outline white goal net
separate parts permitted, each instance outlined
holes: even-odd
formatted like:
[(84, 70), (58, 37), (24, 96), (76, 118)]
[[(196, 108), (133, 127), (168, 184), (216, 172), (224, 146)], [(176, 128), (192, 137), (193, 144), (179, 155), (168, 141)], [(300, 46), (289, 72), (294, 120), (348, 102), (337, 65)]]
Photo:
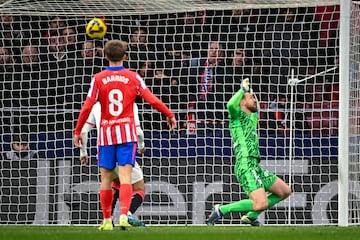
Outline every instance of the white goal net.
[(349, 181), (348, 188), (349, 193), (348, 196), (348, 206), (349, 210), (348, 219), (349, 224), (354, 223), (359, 224), (360, 214), (360, 186), (359, 149), (359, 123), (360, 125), (359, 118), (360, 114), (359, 109), (359, 93), (360, 69), (360, 2), (356, 2), (351, 6), (350, 17), (350, 23), (349, 56), (349, 102), (349, 136), (348, 181)]
[[(282, 178), (291, 186), (293, 193), (290, 198), (259, 216), (263, 224), (338, 224), (338, 159), (339, 73), (339, 26), (340, 12), (339, 1), (280, 0), (274, 1), (231, 0), (227, 1), (157, 1), (111, 0), (75, 1), (47, 0), (41, 1), (21, 0), (17, 1), (0, 1), (0, 148), (2, 156), (0, 164), (0, 224), (99, 224), (102, 220), (99, 199), (99, 173), (96, 163), (96, 132), (92, 132), (90, 144), (91, 162), (90, 166), (81, 166), (79, 159), (79, 150), (73, 146), (73, 128), (88, 90), (91, 76), (106, 66), (103, 54), (104, 43), (110, 39), (121, 39), (129, 42), (127, 67), (139, 73), (150, 89), (174, 111), (179, 122), (177, 133), (169, 133), (163, 117), (139, 100), (140, 120), (145, 133), (146, 154), (136, 157), (143, 170), (146, 187), (145, 201), (135, 215), (148, 224), (200, 225), (205, 223), (213, 205), (234, 202), (246, 197), (236, 180), (233, 171), (234, 163), (225, 105), (234, 92), (239, 89), (241, 79), (249, 77), (260, 102), (261, 107), (259, 128), (262, 165)], [(357, 130), (350, 149), (349, 164), (349, 177), (354, 184), (349, 199), (349, 224), (359, 224), (359, 159)], [(352, 30), (353, 43), (351, 84), (354, 100), (354, 120), (359, 117), (359, 25)], [(85, 24), (95, 16), (104, 18), (108, 28), (106, 36), (100, 40), (89, 39), (85, 33)], [(240, 224), (240, 213), (224, 217), (220, 224)], [(292, 92), (287, 82), (292, 74), (301, 81)], [(358, 13), (360, 7), (354, 3), (351, 10)]]

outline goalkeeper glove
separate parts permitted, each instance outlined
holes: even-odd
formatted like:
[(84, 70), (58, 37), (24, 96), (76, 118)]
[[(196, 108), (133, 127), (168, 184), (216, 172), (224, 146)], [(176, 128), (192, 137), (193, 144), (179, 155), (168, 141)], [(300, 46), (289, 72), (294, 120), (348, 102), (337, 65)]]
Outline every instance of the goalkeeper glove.
[(250, 90), (250, 83), (249, 78), (244, 78), (246, 79), (243, 79), (241, 83), (241, 87), (245, 92), (249, 92)]

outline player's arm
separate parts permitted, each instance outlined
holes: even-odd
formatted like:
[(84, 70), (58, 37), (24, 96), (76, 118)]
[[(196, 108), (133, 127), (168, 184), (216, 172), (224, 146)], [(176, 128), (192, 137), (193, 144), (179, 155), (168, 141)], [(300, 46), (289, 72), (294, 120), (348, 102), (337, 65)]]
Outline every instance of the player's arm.
[(256, 113), (252, 113), (250, 117), (255, 127), (257, 127), (258, 122), (259, 118), (260, 105), (259, 104), (258, 99), (254, 92), (253, 91), (251, 87), (250, 89), (250, 93), (256, 100), (257, 107), (257, 111)]
[(74, 142), (75, 146), (81, 148), (83, 139), (82, 138), (81, 132), (83, 127), (84, 126), (89, 115), (91, 111), (93, 104), (94, 106), (95, 101), (88, 97), (83, 106), (79, 115), (79, 116), (74, 132)]
[(143, 154), (145, 151), (144, 134), (142, 129), (140, 125), (139, 115), (138, 112), (138, 108), (135, 102), (134, 104), (133, 110), (134, 114), (134, 119), (136, 130), (138, 141), (137, 143), (138, 147), (138, 152), (139, 154)]
[(243, 97), (244, 97), (245, 91), (242, 89), (241, 89), (235, 93), (228, 102), (227, 105), (227, 107), (229, 114), (233, 116), (240, 108), (240, 102)]
[(164, 114), (167, 118), (167, 122), (170, 127), (170, 130), (176, 129), (177, 125), (174, 113), (157, 97), (147, 88), (146, 88), (141, 91), (141, 95), (140, 96), (153, 107)]
[(81, 163), (87, 165), (88, 163), (88, 155), (87, 151), (88, 135), (89, 131), (94, 127), (94, 125), (88, 122), (86, 122), (81, 132), (82, 142), (81, 141), (80, 155), (80, 159)]
[(136, 129), (138, 140), (137, 145), (138, 143), (138, 152), (139, 154), (143, 154), (145, 151), (144, 134), (142, 128), (139, 126), (137, 126)]
[(243, 80), (241, 84), (241, 89), (233, 95), (231, 99), (228, 101), (227, 106), (228, 111), (230, 115), (234, 115), (240, 108), (240, 103), (245, 94), (245, 93), (250, 91), (250, 86), (249, 79), (247, 78)]
[(98, 92), (98, 88), (96, 80), (95, 82), (95, 77), (93, 77), (91, 82), (91, 86), (88, 93), (86, 100), (80, 112), (76, 126), (74, 132), (74, 145), (77, 147), (81, 148), (82, 140), (81, 132), (83, 127), (85, 124), (90, 114), (94, 104), (96, 103)]

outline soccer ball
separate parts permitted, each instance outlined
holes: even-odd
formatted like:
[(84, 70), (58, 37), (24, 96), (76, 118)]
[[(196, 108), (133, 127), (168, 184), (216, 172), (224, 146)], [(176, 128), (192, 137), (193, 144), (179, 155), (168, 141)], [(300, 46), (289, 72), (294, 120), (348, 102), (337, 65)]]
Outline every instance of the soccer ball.
[(86, 27), (86, 33), (90, 38), (95, 39), (102, 39), (105, 35), (107, 31), (107, 27), (103, 20), (99, 18), (93, 18), (93, 19), (89, 21)]

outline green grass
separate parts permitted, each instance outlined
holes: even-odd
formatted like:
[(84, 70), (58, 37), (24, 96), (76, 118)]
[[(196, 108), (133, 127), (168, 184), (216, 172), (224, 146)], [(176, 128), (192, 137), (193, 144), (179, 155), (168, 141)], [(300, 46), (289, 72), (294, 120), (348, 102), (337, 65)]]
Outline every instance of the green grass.
[(91, 226), (86, 227), (82, 226), (3, 226), (0, 226), (0, 240), (89, 240), (101, 240), (103, 239), (110, 240), (168, 240), (235, 240), (239, 239), (246, 240), (318, 240), (360, 240), (360, 226), (356, 227), (318, 226), (268, 226), (264, 227), (232, 226), (216, 226), (212, 227), (202, 226), (173, 226), (137, 228), (132, 228), (127, 231), (121, 231), (118, 227), (111, 231), (98, 231), (96, 226)]

